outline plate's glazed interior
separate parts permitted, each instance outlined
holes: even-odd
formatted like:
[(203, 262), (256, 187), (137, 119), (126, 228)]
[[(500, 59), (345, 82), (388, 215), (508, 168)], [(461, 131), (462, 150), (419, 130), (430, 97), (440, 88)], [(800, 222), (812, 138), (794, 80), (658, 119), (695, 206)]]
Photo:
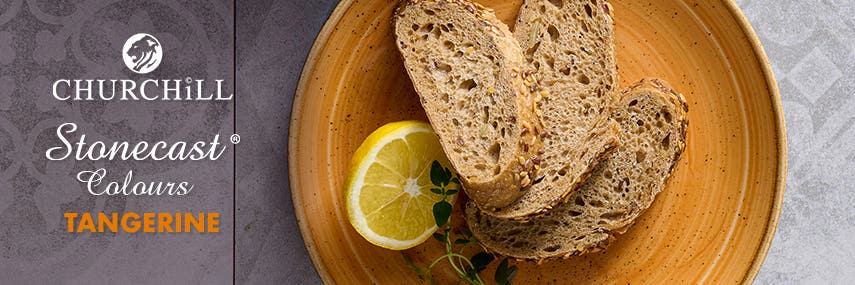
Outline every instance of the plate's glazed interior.
[[(620, 236), (607, 251), (564, 260), (548, 261), (540, 265), (519, 262), (518, 284), (545, 283), (730, 283), (751, 281), (761, 265), (774, 232), (782, 198), (786, 147), (779, 97), (767, 63), (752, 32), (734, 4), (728, 1), (614, 0), (618, 61), (622, 87), (648, 75), (668, 80), (689, 101), (688, 147), (667, 187), (651, 207), (628, 232)], [(333, 283), (355, 283), (403, 284), (420, 282), (404, 262), (399, 252), (378, 248), (363, 240), (350, 226), (345, 215), (342, 184), (351, 155), (369, 132), (390, 121), (425, 118), (394, 45), (389, 22), (396, 1), (343, 1), (339, 5), (320, 34), (304, 70), (293, 109), (290, 144), (291, 179), (295, 208), (307, 247), (323, 280)], [(478, 1), (495, 9), (500, 18), (511, 25), (522, 1)], [(431, 239), (426, 244), (405, 252), (422, 265), (443, 253)], [(436, 276), (445, 281), (453, 277), (451, 270), (440, 268)], [(492, 279), (494, 264), (482, 276)]]

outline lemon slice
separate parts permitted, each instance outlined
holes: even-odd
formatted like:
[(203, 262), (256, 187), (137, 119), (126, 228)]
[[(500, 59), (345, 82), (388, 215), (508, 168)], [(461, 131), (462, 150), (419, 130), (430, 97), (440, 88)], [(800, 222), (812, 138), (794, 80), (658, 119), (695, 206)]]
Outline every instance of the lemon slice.
[(436, 160), (444, 167), (450, 168), (450, 164), (441, 148), (438, 138), (429, 125), (418, 121), (402, 121), (387, 124), (376, 130), (366, 138), (354, 154), (345, 184), (346, 205), (348, 218), (353, 227), (367, 240), (373, 244), (389, 249), (400, 250), (413, 247), (425, 241), (437, 230), (432, 207), (444, 197), (429, 190), (435, 187), (430, 180), (430, 170), (432, 162)]

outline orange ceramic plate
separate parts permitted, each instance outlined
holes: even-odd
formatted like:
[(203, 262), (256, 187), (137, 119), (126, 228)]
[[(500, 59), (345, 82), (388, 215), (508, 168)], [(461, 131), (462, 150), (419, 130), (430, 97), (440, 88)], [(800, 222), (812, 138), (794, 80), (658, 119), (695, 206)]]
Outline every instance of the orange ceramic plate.
[[(617, 54), (622, 87), (648, 75), (667, 80), (688, 99), (690, 123), (687, 149), (667, 187), (634, 226), (609, 247), (607, 251), (566, 260), (549, 261), (540, 265), (519, 263), (518, 284), (545, 283), (702, 283), (725, 284), (752, 281), (762, 264), (775, 231), (783, 197), (786, 168), (786, 139), (780, 98), (768, 61), (750, 26), (733, 1), (647, 0), (612, 0), (616, 21)], [(294, 207), (307, 248), (322, 279), (328, 283), (356, 283), (405, 284), (420, 282), (403, 261), (400, 253), (370, 245), (349, 224), (345, 214), (342, 185), (351, 155), (369, 132), (390, 121), (426, 118), (402, 65), (390, 31), (390, 17), (397, 1), (379, 0), (343, 1), (339, 4), (320, 33), (306, 63), (294, 102), (290, 133), (290, 176)], [(522, 1), (479, 1), (495, 9), (502, 20), (511, 24)], [(405, 252), (422, 264), (442, 254), (431, 239), (426, 244)], [(451, 271), (440, 267), (437, 277), (444, 280), (455, 277)], [(483, 275), (492, 279), (493, 266)]]

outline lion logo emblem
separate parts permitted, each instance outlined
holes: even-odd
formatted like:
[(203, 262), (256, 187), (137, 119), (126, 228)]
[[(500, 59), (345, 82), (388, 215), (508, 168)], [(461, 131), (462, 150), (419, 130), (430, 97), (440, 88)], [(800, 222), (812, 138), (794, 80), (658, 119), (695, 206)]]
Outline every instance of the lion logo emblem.
[(139, 74), (146, 74), (156, 69), (161, 62), (163, 53), (162, 54), (163, 49), (158, 39), (151, 35), (144, 33), (140, 33), (132, 36), (125, 42), (122, 54), (125, 65), (132, 71)]

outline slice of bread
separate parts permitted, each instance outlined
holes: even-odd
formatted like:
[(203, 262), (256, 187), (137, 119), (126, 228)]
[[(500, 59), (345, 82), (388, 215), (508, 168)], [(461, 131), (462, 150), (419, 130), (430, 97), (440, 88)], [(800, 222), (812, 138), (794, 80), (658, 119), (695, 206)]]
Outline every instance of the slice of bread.
[(544, 126), (542, 164), (538, 182), (514, 204), (490, 215), (503, 218), (525, 219), (533, 214), (543, 213), (574, 191), (606, 151), (615, 146), (618, 129), (614, 123), (609, 121), (606, 109), (612, 101), (618, 82), (613, 33), (614, 25), (609, 4), (599, 0), (526, 0), (521, 8), (515, 27), (515, 36), (522, 46), (527, 60), (538, 72), (541, 86), (546, 90), (541, 106)]
[(612, 117), (624, 128), (621, 135), (622, 145), (607, 155), (606, 159), (596, 167), (591, 176), (569, 199), (544, 215), (524, 222), (491, 217), (483, 214), (474, 206), (468, 204), (465, 212), (467, 223), (472, 232), (482, 245), (495, 253), (520, 259), (537, 261), (554, 257), (567, 257), (604, 249), (616, 234), (622, 233), (650, 206), (656, 195), (662, 190), (685, 148), (688, 119), (686, 113), (688, 109), (682, 95), (677, 95), (663, 80), (645, 79), (622, 92), (613, 106)]
[(493, 11), (477, 4), (456, 0), (437, 1), (417, 0), (402, 2), (393, 17), (394, 34), (407, 71), (420, 98), (422, 104), (447, 156), (456, 170), (469, 197), (481, 208), (490, 210), (503, 207), (513, 202), (528, 189), (535, 178), (541, 141), (539, 137), (542, 127), (532, 93), (538, 90), (537, 81), (528, 70), (521, 49), (506, 25), (497, 19)]

